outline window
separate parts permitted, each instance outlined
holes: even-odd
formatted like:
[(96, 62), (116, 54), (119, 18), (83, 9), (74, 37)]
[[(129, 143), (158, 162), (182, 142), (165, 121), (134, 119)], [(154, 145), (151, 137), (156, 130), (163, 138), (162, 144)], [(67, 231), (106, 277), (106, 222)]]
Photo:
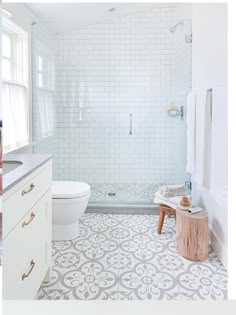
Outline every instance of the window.
[(2, 59), (3, 75), (3, 79), (7, 80), (11, 80), (13, 76), (13, 51), (12, 53), (13, 47), (12, 37), (8, 32), (7, 34), (6, 32), (2, 34), (3, 45), (2, 52)]
[(3, 151), (8, 152), (29, 144), (29, 104), (28, 97), (29, 99), (28, 82), (28, 33), (11, 21), (3, 17), (2, 51), (2, 100), (4, 105), (3, 108)]
[[(36, 83), (38, 88), (49, 91), (54, 91), (54, 64), (53, 60), (54, 58), (51, 51), (47, 48), (47, 50), (44, 46), (44, 51), (41, 51), (36, 57)], [(42, 46), (41, 49), (43, 50)]]
[(37, 40), (36, 46), (35, 57), (36, 79), (36, 84), (37, 90), (34, 98), (35, 104), (38, 110), (39, 128), (35, 133), (37, 140), (53, 135), (54, 131), (54, 56), (52, 50), (41, 42)]
[(44, 86), (43, 78), (45, 75), (43, 69), (43, 57), (41, 56), (37, 56), (37, 74), (38, 86), (39, 88), (43, 88)]

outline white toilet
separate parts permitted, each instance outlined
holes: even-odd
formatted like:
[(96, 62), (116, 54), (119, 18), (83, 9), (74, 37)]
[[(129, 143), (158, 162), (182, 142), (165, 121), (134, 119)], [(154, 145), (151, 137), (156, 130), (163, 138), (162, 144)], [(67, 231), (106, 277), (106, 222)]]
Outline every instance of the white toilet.
[(54, 181), (52, 187), (52, 240), (56, 241), (63, 240), (71, 240), (76, 238), (79, 234), (79, 219), (85, 211), (90, 197), (90, 187), (87, 183), (68, 181)]

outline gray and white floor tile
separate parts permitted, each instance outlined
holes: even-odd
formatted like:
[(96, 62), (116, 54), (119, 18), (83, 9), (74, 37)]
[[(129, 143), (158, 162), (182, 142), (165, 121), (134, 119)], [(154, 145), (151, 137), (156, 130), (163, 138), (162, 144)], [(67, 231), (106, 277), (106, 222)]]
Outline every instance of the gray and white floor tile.
[(166, 218), (161, 236), (157, 234), (158, 215), (130, 215), (85, 213), (80, 221), (80, 236), (74, 240), (70, 241), (53, 242), (52, 251), (52, 278), (50, 283), (43, 283), (38, 293), (37, 299), (64, 299), (93, 300), (97, 299), (122, 300), (219, 300), (227, 299), (227, 272), (211, 248), (209, 250), (209, 259), (205, 262), (198, 263), (187, 260), (176, 252), (175, 231), (175, 218)]

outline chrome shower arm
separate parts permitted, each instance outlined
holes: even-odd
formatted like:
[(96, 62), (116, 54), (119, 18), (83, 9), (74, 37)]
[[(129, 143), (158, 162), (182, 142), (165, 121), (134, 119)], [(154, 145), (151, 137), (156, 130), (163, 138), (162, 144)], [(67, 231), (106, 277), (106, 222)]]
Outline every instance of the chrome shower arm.
[(130, 112), (129, 116), (130, 122), (130, 129), (129, 134), (132, 135), (132, 115)]

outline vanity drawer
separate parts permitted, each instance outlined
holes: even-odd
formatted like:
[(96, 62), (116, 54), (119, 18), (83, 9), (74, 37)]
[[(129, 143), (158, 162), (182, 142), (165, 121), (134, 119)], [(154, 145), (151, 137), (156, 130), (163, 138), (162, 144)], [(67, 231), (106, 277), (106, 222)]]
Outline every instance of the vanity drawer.
[[(3, 277), (4, 297), (7, 299), (21, 299), (34, 298), (45, 274), (50, 262), (50, 254), (48, 250), (51, 248), (50, 240), (48, 237), (48, 232), (51, 228), (51, 192), (49, 190), (25, 216), (7, 236), (3, 241)], [(29, 275), (22, 280), (23, 273), (27, 274), (28, 271)]]
[(7, 236), (3, 241), (3, 246), (4, 258), (12, 255), (13, 256), (8, 258), (13, 259), (15, 255), (14, 248), (15, 250), (18, 243), (22, 250), (27, 251), (34, 245), (35, 239), (47, 237), (47, 231), (50, 227), (51, 223), (50, 217), (51, 205), (52, 200), (51, 197), (51, 191), (50, 189), (34, 206), (20, 221), (15, 227)]
[(51, 164), (50, 164), (36, 175), (31, 177), (27, 182), (6, 199), (5, 199), (3, 203), (4, 214), (3, 235), (3, 239), (7, 235), (34, 205), (51, 187), (51, 183), (52, 171)]
[[(49, 266), (46, 263), (45, 255), (46, 251), (46, 243), (44, 238), (37, 241), (32, 248), (31, 251), (25, 252), (23, 248), (15, 248), (16, 253), (14, 261), (9, 261), (3, 272), (3, 299), (34, 299), (45, 275)], [(21, 259), (22, 256), (25, 259)]]

